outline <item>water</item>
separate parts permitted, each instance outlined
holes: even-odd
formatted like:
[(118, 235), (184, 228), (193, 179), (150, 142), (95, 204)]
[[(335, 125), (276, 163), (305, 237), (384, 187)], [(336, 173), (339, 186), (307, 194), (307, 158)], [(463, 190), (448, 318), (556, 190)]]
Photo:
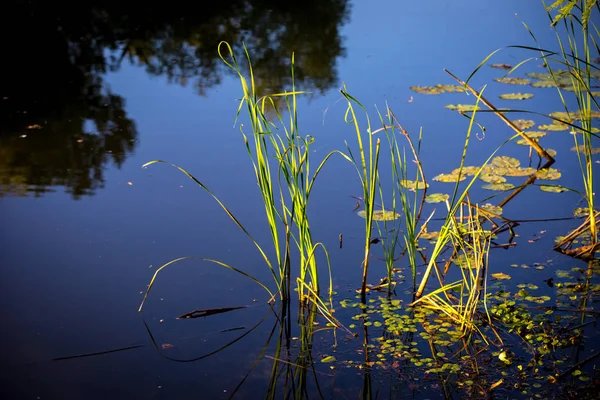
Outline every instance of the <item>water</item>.
[[(137, 310), (148, 282), (158, 266), (183, 255), (222, 260), (270, 284), (271, 277), (254, 247), (211, 198), (181, 173), (163, 164), (141, 169), (148, 160), (162, 159), (185, 167), (216, 193), (262, 244), (269, 240), (260, 199), (238, 127), (233, 125), (240, 92), (239, 82), (218, 59), (217, 46), (222, 39), (233, 43), (241, 61), (241, 40), (247, 44), (260, 88), (272, 93), (289, 87), (289, 55), (295, 51), (298, 88), (313, 92), (299, 101), (301, 130), (315, 137), (316, 160), (354, 140), (352, 128), (343, 122), (344, 105), (338, 90), (343, 85), (368, 108), (375, 123), (375, 104), (383, 111), (386, 101), (412, 136), (423, 126), (422, 160), (429, 178), (458, 167), (468, 120), (443, 108), (446, 103), (473, 103), (473, 96), (457, 95), (423, 96), (410, 91), (409, 86), (454, 83), (441, 69), (445, 68), (464, 79), (492, 50), (514, 44), (533, 44), (522, 22), (528, 25), (543, 46), (555, 40), (540, 2), (450, 3), (349, 2), (334, 0), (296, 4), (276, 2), (229, 2), (225, 5), (204, 6), (201, 14), (180, 3), (149, 10), (148, 4), (90, 3), (62, 8), (42, 2), (20, 3), (2, 24), (6, 42), (0, 99), (0, 309), (6, 328), (0, 334), (4, 349), (1, 391), (5, 398), (227, 398), (253, 366), (274, 325), (264, 290), (238, 275), (205, 261), (186, 260), (162, 273), (141, 315)], [(353, 167), (336, 157), (319, 177), (310, 209), (315, 237), (330, 249), (337, 300), (352, 296), (360, 281), (363, 221), (351, 212), (360, 189)], [(494, 271), (504, 271), (511, 264), (530, 264), (554, 259), (555, 265), (580, 265), (551, 252), (554, 236), (567, 233), (578, 221), (524, 225), (518, 230), (523, 239), (547, 229), (543, 239), (492, 254)], [(568, 217), (578, 201), (578, 196), (545, 194), (534, 188), (504, 208), (511, 219)], [(337, 376), (324, 366), (322, 385), (327, 397), (357, 397), (364, 385), (360, 370), (341, 370)], [(487, 129), (484, 140), (473, 140), (467, 164), (479, 164), (512, 132), (492, 115), (482, 117)], [(565, 131), (551, 134), (564, 186), (581, 188), (577, 159), (567, 152), (573, 140)], [(261, 398), (267, 392), (272, 359), (262, 359), (237, 394), (243, 398)], [(560, 102), (545, 89), (525, 88), (537, 96), (526, 105), (540, 112), (560, 110)], [(251, 307), (204, 319), (178, 320), (174, 318), (191, 310), (241, 306)], [(514, 64), (531, 53), (514, 49), (501, 52), (493, 61)], [(503, 73), (485, 66), (472, 83), (478, 87)], [(176, 362), (163, 356), (186, 361), (206, 355), (247, 332), (247, 336), (211, 357), (193, 362)], [(314, 344), (319, 355), (327, 353), (332, 335), (321, 332)], [(492, 83), (485, 93), (492, 100), (502, 93), (520, 89)], [(503, 152), (527, 161), (527, 148), (515, 146)], [(383, 262), (373, 262), (372, 279), (385, 275)], [(58, 361), (52, 359), (130, 348), (117, 352)], [(452, 190), (450, 184), (432, 182), (432, 192)], [(509, 270), (514, 278), (529, 279), (530, 270)], [(540, 59), (527, 64), (526, 70), (543, 72)], [(476, 187), (472, 195), (481, 199), (491, 194)], [(338, 234), (344, 233), (344, 249), (338, 250)], [(273, 343), (265, 354), (274, 355)]]

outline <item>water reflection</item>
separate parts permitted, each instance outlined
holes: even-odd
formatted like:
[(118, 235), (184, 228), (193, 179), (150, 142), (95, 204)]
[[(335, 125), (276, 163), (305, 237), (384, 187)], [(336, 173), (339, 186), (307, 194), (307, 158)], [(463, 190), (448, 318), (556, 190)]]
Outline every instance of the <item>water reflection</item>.
[(65, 186), (74, 198), (92, 194), (103, 185), (103, 171), (111, 160), (118, 168), (133, 151), (137, 142), (136, 124), (127, 114), (123, 98), (107, 89), (102, 78), (106, 72), (117, 71), (127, 60), (140, 66), (149, 74), (166, 76), (170, 81), (184, 85), (191, 84), (200, 95), (206, 95), (209, 88), (219, 84), (228, 70), (219, 59), (216, 49), (220, 40), (227, 40), (240, 50), (244, 41), (253, 61), (259, 91), (279, 92), (290, 84), (289, 64), (292, 51), (296, 53), (295, 75), (297, 83), (302, 89), (321, 92), (330, 88), (337, 82), (336, 59), (344, 53), (339, 29), (347, 17), (349, 5), (346, 0), (310, 1), (299, 4), (264, 0), (240, 0), (203, 5), (202, 12), (191, 11), (186, 4), (172, 4), (168, 7), (150, 7), (140, 2), (94, 1), (68, 5), (52, 4), (44, 1), (14, 2), (11, 14), (5, 12), (0, 31), (5, 39), (4, 54), (10, 55), (0, 75), (0, 195), (34, 193), (39, 196), (54, 186)]

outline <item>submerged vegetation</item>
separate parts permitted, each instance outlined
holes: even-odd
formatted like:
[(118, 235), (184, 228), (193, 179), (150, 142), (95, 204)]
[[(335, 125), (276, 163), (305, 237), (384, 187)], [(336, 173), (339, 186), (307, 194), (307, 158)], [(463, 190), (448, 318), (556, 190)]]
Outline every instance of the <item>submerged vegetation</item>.
[[(450, 172), (435, 175), (431, 181), (454, 184), (448, 193), (428, 193), (429, 183), (420, 156), (423, 131), (411, 136), (389, 106), (377, 114), (377, 128), (363, 105), (344, 87), (339, 91), (347, 106), (344, 118), (354, 135), (343, 150), (333, 150), (314, 163), (311, 148), (315, 138), (303, 134), (298, 122), (297, 97), (304, 94), (295, 87), (295, 56), (291, 56), (291, 88), (278, 94), (259, 93), (250, 58), (246, 50), (247, 68), (241, 66), (232, 47), (223, 41), (219, 46), (220, 59), (238, 75), (242, 89), (237, 118), (245, 109), (251, 129), (241, 131), (263, 203), (271, 240), (268, 246), (257, 242), (239, 219), (197, 178), (181, 167), (175, 166), (215, 199), (228, 216), (252, 241), (273, 277), (273, 287), (232, 266), (213, 260), (207, 260), (242, 274), (264, 287), (272, 304), (278, 297), (281, 306), (277, 319), (281, 322), (268, 396), (275, 399), (279, 382), (284, 379), (286, 396), (304, 398), (308, 373), (317, 362), (311, 352), (318, 320), (325, 320), (323, 331), (342, 332), (351, 340), (362, 334), (360, 361), (339, 350), (322, 356), (318, 363), (363, 369), (364, 384), (361, 392), (366, 399), (373, 395), (371, 377), (376, 367), (397, 372), (405, 381), (436, 380), (447, 398), (456, 392), (473, 397), (488, 397), (492, 392), (507, 395), (517, 391), (524, 396), (539, 398), (553, 397), (556, 389), (546, 386), (559, 383), (566, 393), (597, 382), (596, 370), (589, 367), (600, 354), (582, 347), (599, 314), (593, 308), (600, 290), (599, 271), (598, 211), (595, 199), (595, 170), (598, 134), (592, 120), (600, 117), (600, 109), (593, 88), (599, 85), (600, 69), (591, 62), (600, 37), (589, 13), (598, 13), (598, 3), (588, 0), (558, 1), (547, 9), (557, 33), (559, 52), (529, 46), (514, 46), (537, 54), (513, 67), (504, 63), (489, 66), (507, 73), (494, 79), (496, 83), (554, 89), (565, 110), (544, 115), (532, 111), (498, 108), (484, 96), (487, 87), (477, 90), (470, 85), (472, 77), (499, 51), (489, 54), (465, 82), (447, 71), (459, 85), (412, 86), (411, 90), (421, 94), (471, 95), (475, 104), (446, 105), (469, 118), (462, 153)], [(492, 248), (512, 248), (519, 223), (505, 214), (506, 205), (527, 188), (537, 186), (542, 192), (571, 192), (580, 195), (582, 205), (574, 213), (583, 223), (557, 240), (553, 249), (581, 263), (571, 271), (558, 271), (545, 280), (545, 288), (526, 281), (514, 284), (510, 269), (495, 262)], [(330, 260), (326, 247), (314, 238), (308, 212), (311, 194), (320, 174), (332, 157), (340, 157), (356, 169), (360, 191), (358, 216), (364, 219), (364, 235), (361, 239), (361, 283), (356, 285), (357, 299), (334, 300)], [(498, 117), (514, 132), (479, 166), (465, 164), (481, 115)], [(583, 190), (558, 185), (563, 173), (554, 165), (556, 157), (578, 157)], [(573, 152), (547, 149), (543, 141), (550, 131), (569, 130), (574, 140)], [(299, 346), (294, 355), (290, 348), (290, 303), (298, 295)], [(387, 274), (375, 285), (370, 268), (377, 244), (381, 249)], [(500, 154), (513, 143), (531, 148), (526, 166), (518, 159)], [(528, 78), (512, 76), (531, 60), (542, 60), (548, 73), (528, 72)], [(501, 100), (529, 100), (533, 94), (519, 92), (500, 95)], [(480, 201), (474, 201), (480, 186), (494, 193)], [(544, 118), (545, 125), (534, 120), (513, 118), (515, 113)], [(158, 269), (146, 291), (147, 296), (160, 272), (179, 258)], [(540, 272), (547, 266), (542, 262), (533, 268)], [(391, 166), (391, 171), (382, 171), (382, 165)], [(368, 298), (369, 292), (382, 292)]]

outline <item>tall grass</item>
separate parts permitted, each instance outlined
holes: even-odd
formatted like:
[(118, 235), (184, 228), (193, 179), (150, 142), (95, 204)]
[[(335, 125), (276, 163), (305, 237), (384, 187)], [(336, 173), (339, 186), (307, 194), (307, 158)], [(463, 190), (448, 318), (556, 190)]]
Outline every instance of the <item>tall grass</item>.
[[(341, 92), (347, 102), (347, 108), (345, 116), (345, 121), (353, 126), (355, 131), (360, 159), (356, 159), (347, 143), (346, 144), (349, 159), (355, 167), (361, 183), (365, 216), (365, 231), (364, 258), (362, 264), (363, 270), (360, 293), (364, 300), (367, 283), (371, 246), (375, 200), (378, 184), (378, 168), (380, 152), (380, 139), (374, 140), (369, 117), (363, 105), (344, 89)], [(359, 122), (355, 107), (357, 107), (364, 112), (366, 120), (366, 128), (362, 128)]]

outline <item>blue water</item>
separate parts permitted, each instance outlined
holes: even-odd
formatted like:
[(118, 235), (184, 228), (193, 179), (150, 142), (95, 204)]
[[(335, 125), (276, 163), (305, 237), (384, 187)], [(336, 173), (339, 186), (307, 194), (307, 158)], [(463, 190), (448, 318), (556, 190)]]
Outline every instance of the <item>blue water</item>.
[[(136, 312), (147, 284), (159, 265), (181, 256), (207, 257), (229, 263), (270, 284), (270, 275), (256, 249), (210, 197), (180, 172), (164, 164), (142, 169), (142, 164), (157, 158), (185, 167), (219, 196), (260, 243), (268, 243), (269, 235), (250, 163), (234, 119), (241, 91), (237, 78), (228, 72), (220, 73), (220, 82), (199, 95), (193, 76), (185, 87), (160, 74), (152, 76), (135, 60), (124, 60), (119, 69), (101, 74), (105, 86), (124, 100), (125, 116), (135, 124), (134, 146), (119, 167), (109, 156), (100, 166), (103, 183), (89, 195), (73, 196), (70, 189), (55, 181), (46, 187), (55, 191), (37, 196), (15, 197), (8, 188), (0, 199), (0, 310), (6, 327), (0, 334), (4, 349), (1, 391), (4, 398), (78, 399), (131, 398), (227, 398), (248, 371), (259, 354), (273, 324), (263, 289), (238, 275), (207, 262), (189, 260), (165, 270), (160, 276), (141, 315)], [(452, 184), (432, 182), (431, 177), (458, 167), (469, 120), (442, 107), (449, 103), (473, 103), (473, 96), (454, 94), (429, 96), (413, 93), (408, 86), (456, 83), (442, 71), (444, 67), (463, 79), (493, 50), (515, 44), (534, 45), (523, 23), (535, 33), (542, 46), (553, 44), (554, 36), (540, 1), (464, 2), (351, 2), (344, 6), (348, 16), (337, 23), (342, 51), (332, 60), (333, 80), (325, 89), (300, 98), (298, 106), (302, 133), (315, 136), (313, 161), (319, 162), (331, 149), (345, 149), (344, 140), (354, 144), (354, 130), (342, 120), (346, 106), (338, 90), (342, 85), (365, 105), (377, 125), (376, 106), (383, 111), (387, 103), (414, 138), (423, 128), (422, 161), (431, 183), (431, 192), (451, 192)], [(363, 221), (351, 212), (361, 189), (353, 167), (335, 156), (318, 179), (309, 212), (315, 237), (329, 248), (336, 290), (342, 297), (360, 285)], [(555, 195), (528, 188), (525, 195), (505, 207), (505, 214), (513, 219), (569, 217), (579, 201), (575, 194)], [(543, 112), (562, 110), (553, 90), (501, 85), (490, 81), (505, 72), (484, 66), (471, 84), (478, 88), (489, 82), (484, 94), (501, 107), (515, 104), (497, 99), (497, 94), (520, 90), (535, 93), (534, 100), (518, 104)], [(500, 270), (513, 263), (542, 262), (557, 255), (550, 250), (555, 235), (566, 233), (577, 221), (551, 225), (556, 233), (530, 245), (524, 240), (513, 252), (495, 252), (491, 269)], [(513, 132), (492, 114), (480, 117), (486, 128), (485, 140), (472, 140), (466, 164), (479, 164)], [(566, 151), (573, 145), (568, 132), (553, 132), (547, 139), (559, 151), (555, 167), (562, 171), (561, 185), (582, 189), (575, 153)], [(147, 334), (144, 320), (159, 344), (174, 344), (163, 354), (187, 360), (211, 352), (251, 328), (266, 315), (268, 320), (240, 341), (215, 356), (197, 362), (179, 363), (162, 358)], [(266, 391), (271, 364), (262, 360), (239, 394), (245, 398), (261, 398)], [(324, 378), (332, 399), (341, 395), (338, 389), (346, 387), (354, 397), (363, 384), (357, 374), (340, 372), (338, 379)], [(178, 320), (174, 317), (192, 310), (242, 305), (253, 307), (209, 319)], [(493, 62), (515, 64), (533, 53), (507, 48), (493, 57)], [(49, 146), (24, 146), (23, 154), (39, 159), (39, 174), (48, 169), (43, 155)], [(298, 64), (318, 63), (322, 43), (296, 55)], [(137, 345), (142, 347), (104, 355), (59, 361), (54, 358), (106, 351)], [(498, 154), (514, 156), (527, 163), (527, 148), (510, 144)], [(26, 137), (8, 136), (11, 142), (32, 140), (32, 135), (53, 134), (43, 130), (29, 132)], [(548, 227), (525, 225), (520, 232), (523, 238)], [(540, 60), (532, 60), (522, 70), (543, 72)], [(383, 262), (373, 264), (372, 277), (384, 276)], [(478, 200), (492, 193), (476, 188), (472, 194)], [(338, 234), (344, 233), (344, 249), (338, 249)], [(78, 138), (55, 145), (60, 150)], [(244, 331), (216, 332), (244, 326)], [(212, 35), (205, 39), (216, 43), (221, 39)], [(296, 41), (314, 40), (319, 34)], [(2, 177), (16, 173), (8, 168)], [(39, 186), (28, 180), (29, 189)]]

